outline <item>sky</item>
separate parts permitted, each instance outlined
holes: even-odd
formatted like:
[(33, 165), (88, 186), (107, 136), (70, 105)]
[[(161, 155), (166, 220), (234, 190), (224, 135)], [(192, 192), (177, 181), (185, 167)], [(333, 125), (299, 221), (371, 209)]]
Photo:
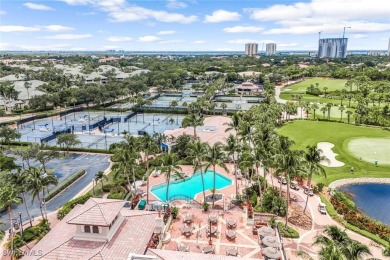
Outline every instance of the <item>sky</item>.
[(54, 50), (90, 51), (111, 49), (130, 51), (244, 51), (244, 43), (255, 42), (259, 44), (259, 51), (265, 48), (265, 43), (276, 42), (278, 51), (289, 50), (317, 50), (319, 33), (322, 38), (342, 37), (345, 26), (345, 37), (349, 37), (348, 50), (384, 50), (388, 48), (390, 33), (390, 4), (385, 0), (311, 0), (307, 1), (281, 0), (266, 1), (262, 0), (48, 0), (42, 1), (0, 0), (0, 50)]

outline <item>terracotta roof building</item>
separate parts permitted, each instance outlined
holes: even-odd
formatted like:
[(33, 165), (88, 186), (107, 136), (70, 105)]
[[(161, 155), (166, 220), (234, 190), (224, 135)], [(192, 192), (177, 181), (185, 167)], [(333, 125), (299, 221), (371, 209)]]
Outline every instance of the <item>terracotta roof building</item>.
[(236, 87), (237, 93), (240, 94), (252, 94), (260, 92), (259, 90), (260, 90), (258, 86), (257, 86), (251, 82), (243, 82), (242, 84)]
[(40, 241), (30, 250), (35, 253), (25, 257), (22, 259), (68, 259), (73, 260), (94, 259), (120, 260), (127, 259), (130, 253), (139, 254), (146, 254), (147, 246), (154, 232), (157, 214), (155, 212), (132, 210), (123, 207), (126, 201), (116, 200), (91, 198), (83, 205), (77, 206), (59, 223)]

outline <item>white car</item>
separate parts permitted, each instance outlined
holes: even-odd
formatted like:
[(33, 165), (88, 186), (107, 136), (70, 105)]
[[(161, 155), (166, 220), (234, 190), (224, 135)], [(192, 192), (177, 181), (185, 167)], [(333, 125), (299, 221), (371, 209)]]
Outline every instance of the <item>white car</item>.
[(313, 190), (312, 188), (307, 188), (307, 186), (304, 190), (304, 193), (310, 195), (308, 196), (313, 196), (314, 195)]
[(326, 205), (324, 203), (320, 202), (318, 206), (318, 209), (321, 214), (325, 214), (326, 216), (327, 212), (326, 209)]

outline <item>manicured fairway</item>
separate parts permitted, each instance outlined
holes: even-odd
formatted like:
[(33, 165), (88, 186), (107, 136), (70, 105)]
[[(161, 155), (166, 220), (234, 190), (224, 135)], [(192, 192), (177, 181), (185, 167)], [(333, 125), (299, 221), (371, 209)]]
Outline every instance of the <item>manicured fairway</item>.
[(311, 85), (315, 86), (316, 88), (316, 83), (319, 83), (318, 87), (322, 92), (324, 87), (328, 88), (327, 89), (327, 93), (329, 91), (340, 90), (344, 88), (345, 88), (345, 84), (348, 80), (341, 79), (321, 78), (318, 77), (314, 78), (310, 78), (296, 84), (288, 86), (282, 89), (282, 93), (295, 92), (305, 93), (306, 89)]
[(348, 144), (348, 148), (350, 152), (358, 158), (371, 163), (377, 161), (378, 165), (383, 164), (390, 165), (390, 138), (385, 139), (383, 138), (357, 138), (351, 140)]
[[(373, 162), (368, 162), (361, 160), (350, 152), (348, 148), (348, 143), (352, 140), (358, 138), (381, 138), (390, 139), (390, 132), (377, 128), (351, 125), (340, 123), (317, 121), (311, 121), (299, 120), (290, 123), (277, 130), (281, 135), (286, 136), (295, 141), (294, 149), (305, 149), (307, 145), (315, 145), (319, 142), (332, 142), (335, 146), (332, 150), (339, 155), (335, 158), (345, 163), (345, 166), (335, 168), (325, 167), (328, 175), (326, 179), (318, 176), (313, 177), (316, 182), (322, 182), (326, 184), (338, 179), (360, 177), (390, 177), (390, 165), (379, 164), (377, 168)], [(350, 172), (351, 167), (354, 167), (354, 172), (352, 175)]]

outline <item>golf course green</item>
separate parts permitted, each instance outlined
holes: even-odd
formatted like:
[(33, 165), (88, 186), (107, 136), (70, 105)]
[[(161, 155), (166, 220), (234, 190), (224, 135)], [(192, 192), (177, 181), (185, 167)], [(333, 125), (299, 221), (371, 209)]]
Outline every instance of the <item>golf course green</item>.
[[(331, 122), (315, 121), (301, 120), (297, 120), (288, 124), (277, 130), (279, 134), (289, 137), (295, 142), (293, 149), (301, 149), (305, 150), (307, 145), (315, 145), (320, 142), (329, 142), (334, 144), (333, 152), (337, 154), (336, 159), (346, 164), (341, 167), (326, 167), (327, 178), (315, 175), (314, 181), (323, 183), (327, 185), (331, 182), (339, 179), (363, 177), (373, 177), (390, 178), (390, 166), (380, 162), (385, 162), (385, 158), (379, 157), (373, 160), (369, 157), (365, 157), (367, 161), (363, 160), (363, 156), (367, 156), (368, 152), (360, 156), (354, 148), (350, 152), (349, 147), (350, 141), (362, 138), (367, 138), (381, 140), (390, 140), (390, 132), (379, 128), (352, 125), (348, 124)], [(375, 145), (368, 144), (371, 148), (369, 149), (374, 149)], [(381, 152), (386, 151), (386, 147), (382, 147)], [(351, 167), (354, 167), (354, 173), (350, 172)], [(378, 160), (378, 166), (375, 165), (374, 160)]]
[(390, 138), (369, 138), (363, 137), (365, 138), (358, 138), (350, 140), (348, 144), (348, 150), (354, 155), (358, 158), (365, 161), (370, 163), (385, 164), (390, 165)]

